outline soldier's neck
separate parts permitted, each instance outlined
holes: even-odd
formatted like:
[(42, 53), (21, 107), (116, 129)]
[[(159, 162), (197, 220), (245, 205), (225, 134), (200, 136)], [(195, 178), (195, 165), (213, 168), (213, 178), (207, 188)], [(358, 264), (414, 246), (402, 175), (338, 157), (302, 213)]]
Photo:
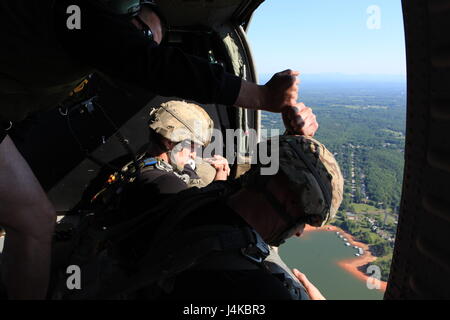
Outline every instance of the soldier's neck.
[(271, 212), (268, 212), (266, 203), (262, 200), (260, 194), (243, 189), (228, 199), (227, 204), (231, 209), (239, 215), (253, 228), (264, 238), (267, 233), (266, 227), (264, 225), (261, 221), (266, 219), (268, 214)]

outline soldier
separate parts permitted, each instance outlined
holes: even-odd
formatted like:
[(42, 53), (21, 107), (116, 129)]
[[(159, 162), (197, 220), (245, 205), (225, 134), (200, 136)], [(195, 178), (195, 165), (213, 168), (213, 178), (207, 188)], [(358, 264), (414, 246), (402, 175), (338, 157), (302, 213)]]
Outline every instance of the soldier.
[[(197, 151), (209, 145), (212, 137), (214, 126), (213, 122), (206, 111), (200, 106), (182, 101), (172, 101), (162, 104), (158, 109), (153, 110), (150, 115), (149, 123), (150, 133), (150, 151), (147, 153), (163, 160), (179, 171), (188, 175), (182, 178), (189, 187), (197, 186), (204, 187), (213, 181), (226, 180), (230, 173), (230, 169), (226, 159), (218, 155), (211, 159), (199, 159), (197, 156)], [(199, 168), (203, 176), (201, 178), (195, 170)], [(213, 168), (217, 171), (213, 173), (209, 170)]]
[[(324, 225), (334, 217), (341, 203), (343, 195), (343, 178), (339, 166), (331, 153), (319, 142), (310, 137), (298, 136), (284, 136), (270, 140), (267, 144), (278, 144), (279, 158), (271, 161), (279, 161), (280, 169), (276, 175), (264, 176), (261, 170), (268, 165), (256, 164), (237, 181), (216, 182), (201, 190), (195, 188), (183, 192), (172, 198), (165, 208), (160, 208), (161, 212), (147, 212), (140, 216), (138, 229), (134, 228), (132, 233), (121, 232), (126, 259), (122, 259), (131, 263), (129, 252), (134, 250), (135, 258), (133, 265), (136, 271), (131, 277), (122, 278), (111, 287), (105, 288), (104, 293), (113, 294), (134, 292), (138, 298), (153, 296), (165, 300), (207, 300), (252, 299), (259, 300), (292, 299), (292, 293), (285, 288), (289, 285), (281, 278), (268, 272), (263, 262), (269, 254), (269, 246), (279, 247), (287, 238), (301, 234), (306, 224), (318, 227)], [(311, 290), (316, 289), (295, 270), (295, 276)], [(145, 242), (149, 234), (153, 235), (150, 241)], [(151, 286), (143, 288), (146, 284)]]
[[(218, 103), (249, 108), (259, 108), (275, 112), (287, 112), (295, 126), (300, 126), (296, 121), (297, 116), (291, 107), (296, 103), (298, 92), (297, 72), (289, 71), (277, 74), (267, 85), (261, 86), (248, 82), (226, 72), (223, 67), (211, 64), (205, 60), (189, 56), (177, 49), (159, 46), (163, 36), (163, 26), (154, 1), (104, 0), (2, 0), (0, 4), (0, 33), (3, 49), (0, 54), (0, 222), (7, 232), (2, 269), (2, 278), (8, 290), (9, 298), (44, 298), (48, 280), (51, 237), (55, 221), (55, 211), (30, 168), (19, 152), (7, 133), (13, 124), (35, 113), (57, 107), (88, 74), (99, 71), (108, 76), (164, 96), (175, 96), (207, 103)], [(81, 27), (68, 28), (69, 8), (79, 8)], [(14, 180), (13, 184), (3, 182)]]
[[(216, 156), (212, 159), (198, 159), (197, 150), (208, 145), (211, 141), (214, 125), (212, 120), (206, 111), (199, 105), (176, 100), (172, 100), (152, 109), (148, 122), (149, 130), (149, 142), (138, 156), (139, 176), (138, 182), (134, 162), (130, 160), (130, 156), (126, 155), (112, 161), (110, 166), (105, 166), (85, 190), (81, 202), (75, 207), (74, 211), (90, 208), (93, 200), (98, 202), (101, 193), (109, 190), (108, 185), (119, 183), (124, 185), (124, 190), (123, 200), (120, 205), (128, 212), (141, 211), (155, 205), (165, 198), (191, 187), (204, 187), (213, 181), (226, 180), (230, 171), (227, 160), (220, 156)], [(121, 169), (113, 172), (111, 166)], [(145, 198), (145, 203), (140, 200)]]

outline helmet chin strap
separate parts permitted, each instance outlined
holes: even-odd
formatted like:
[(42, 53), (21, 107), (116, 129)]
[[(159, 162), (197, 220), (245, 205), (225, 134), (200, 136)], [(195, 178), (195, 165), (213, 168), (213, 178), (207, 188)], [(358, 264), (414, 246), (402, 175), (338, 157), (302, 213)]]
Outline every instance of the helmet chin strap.
[(170, 161), (170, 165), (173, 167), (174, 167), (180, 172), (182, 172), (184, 169), (184, 167), (181, 167), (178, 163), (175, 154), (180, 151), (178, 150), (176, 145), (175, 147), (168, 151), (167, 152), (168, 157)]

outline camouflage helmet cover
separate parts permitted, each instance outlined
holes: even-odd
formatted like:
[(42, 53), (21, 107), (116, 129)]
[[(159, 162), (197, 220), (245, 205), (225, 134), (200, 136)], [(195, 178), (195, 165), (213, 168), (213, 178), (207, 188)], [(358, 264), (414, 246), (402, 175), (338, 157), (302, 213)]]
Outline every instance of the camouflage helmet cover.
[(211, 141), (213, 126), (213, 122), (206, 111), (201, 107), (195, 104), (184, 102), (186, 101), (169, 101), (152, 110), (150, 113), (149, 127), (160, 135), (173, 142), (178, 143), (187, 140), (191, 141), (202, 146), (207, 146)]
[[(305, 216), (313, 216), (320, 212), (321, 224), (316, 226), (322, 226), (329, 222), (336, 214), (343, 199), (343, 190), (344, 180), (339, 166), (332, 153), (322, 144), (318, 141), (310, 137), (290, 136), (285, 136), (280, 139), (280, 170), (285, 173), (291, 183), (291, 189), (301, 197), (300, 203), (304, 209)], [(294, 146), (299, 151), (304, 151), (300, 156), (304, 156), (306, 161), (299, 159), (298, 153), (294, 151)]]
[[(307, 223), (314, 226), (322, 226), (329, 222), (336, 214), (343, 199), (343, 190), (344, 180), (339, 166), (332, 153), (322, 144), (313, 138), (301, 136), (281, 136), (268, 141), (267, 144), (276, 143), (279, 138), (279, 163), (280, 171), (283, 172), (289, 181), (289, 189), (296, 193), (300, 199), (298, 202), (303, 211), (306, 216)], [(263, 185), (260, 180), (268, 177), (262, 177), (259, 170), (251, 170), (253, 173), (253, 178), (247, 179), (247, 183)]]

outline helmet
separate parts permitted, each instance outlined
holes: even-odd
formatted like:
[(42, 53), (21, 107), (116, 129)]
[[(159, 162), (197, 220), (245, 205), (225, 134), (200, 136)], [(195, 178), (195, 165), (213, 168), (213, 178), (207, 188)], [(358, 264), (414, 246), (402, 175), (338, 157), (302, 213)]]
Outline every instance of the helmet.
[(188, 103), (184, 101), (177, 101), (173, 100), (162, 104), (150, 112), (149, 128), (153, 129), (157, 133), (167, 139), (175, 143), (179, 143), (188, 140), (204, 147), (208, 145), (211, 142), (213, 126), (213, 122), (206, 111), (201, 107), (195, 104)]
[(102, 2), (106, 4), (115, 14), (122, 15), (131, 15), (133, 16), (139, 13), (140, 9), (141, 1), (139, 0), (102, 0)]
[(281, 243), (285, 240), (293, 229), (304, 223), (316, 226), (323, 226), (335, 216), (343, 199), (343, 190), (344, 180), (338, 164), (331, 152), (327, 150), (323, 144), (313, 138), (301, 136), (282, 136), (266, 141), (268, 145), (279, 142), (279, 167), (289, 181), (289, 189), (299, 197), (298, 204), (304, 214), (301, 218), (296, 220), (288, 215), (281, 204), (270, 194), (265, 187), (271, 176), (261, 176), (260, 168), (265, 166), (259, 164), (243, 177), (243, 186), (255, 190), (264, 191), (268, 199), (291, 227), (280, 235), (276, 242)]
[(285, 136), (280, 139), (280, 169), (287, 177), (291, 183), (291, 189), (301, 197), (300, 203), (304, 204), (304, 213), (308, 216), (313, 216), (319, 214), (319, 218), (320, 224), (314, 223), (313, 219), (308, 221), (310, 225), (322, 226), (329, 222), (336, 214), (340, 206), (343, 199), (343, 193), (344, 179), (339, 166), (332, 153), (322, 144), (318, 141), (310, 137), (294, 136)]
[(140, 10), (142, 5), (151, 6), (159, 16), (156, 2), (153, 0), (101, 0), (115, 13), (121, 15), (129, 15), (134, 16), (138, 14)]
[(163, 25), (167, 25), (167, 21), (162, 13), (162, 12), (159, 7), (155, 0), (141, 0), (140, 3), (141, 7), (144, 6), (150, 7), (152, 11), (159, 17), (161, 22)]

